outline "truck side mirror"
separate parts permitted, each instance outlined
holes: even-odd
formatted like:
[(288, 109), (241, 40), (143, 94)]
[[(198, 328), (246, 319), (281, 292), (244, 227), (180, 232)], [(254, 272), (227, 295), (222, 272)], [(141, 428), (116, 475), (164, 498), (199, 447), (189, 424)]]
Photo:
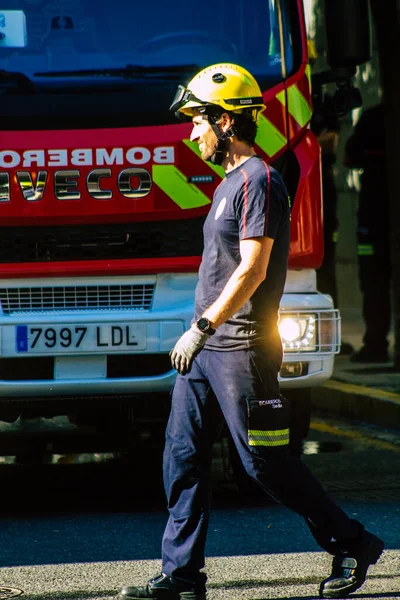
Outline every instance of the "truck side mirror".
[(325, 12), (325, 24), (327, 47), (327, 62), (334, 71), (349, 67), (355, 68), (371, 59), (371, 39), (370, 12), (368, 0), (325, 0), (324, 8)]
[(327, 61), (331, 70), (314, 74), (312, 78), (313, 88), (317, 94), (323, 93), (319, 90), (326, 83), (335, 82), (337, 89), (333, 97), (333, 108), (338, 116), (343, 116), (362, 105), (361, 95), (358, 89), (354, 87), (352, 80), (358, 66), (371, 59), (371, 34), (369, 0), (324, 0), (326, 42), (327, 46)]

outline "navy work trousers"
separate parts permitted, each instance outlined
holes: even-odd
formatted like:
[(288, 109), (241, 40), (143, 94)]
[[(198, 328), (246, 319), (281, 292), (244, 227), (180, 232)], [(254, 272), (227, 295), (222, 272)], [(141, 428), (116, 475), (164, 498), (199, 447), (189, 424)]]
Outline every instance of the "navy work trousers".
[[(285, 416), (285, 404), (287, 400), (280, 396), (277, 375), (280, 366), (278, 359), (271, 360), (266, 350), (254, 349), (225, 352), (203, 349), (195, 359), (190, 372), (184, 376), (178, 376), (173, 390), (171, 411), (166, 433), (166, 443), (164, 453), (164, 484), (168, 501), (169, 519), (163, 536), (162, 549), (163, 573), (189, 581), (196, 585), (204, 585), (207, 576), (200, 572), (205, 563), (205, 548), (210, 509), (210, 474), (212, 446), (221, 431), (225, 419), (244, 466), (248, 473), (259, 485), (285, 505), (305, 518), (310, 530), (321, 547), (334, 555), (339, 549), (350, 549), (362, 535), (363, 527), (359, 522), (349, 519), (325, 492), (319, 483), (300, 459), (289, 455), (287, 444), (266, 446), (249, 444), (248, 430), (257, 435), (257, 419), (267, 417), (271, 422), (268, 429), (277, 430), (278, 435), (289, 427), (289, 415)], [(256, 413), (256, 421), (251, 415), (248, 398), (261, 400), (257, 404), (266, 408), (266, 413)], [(265, 422), (258, 427), (265, 430)]]

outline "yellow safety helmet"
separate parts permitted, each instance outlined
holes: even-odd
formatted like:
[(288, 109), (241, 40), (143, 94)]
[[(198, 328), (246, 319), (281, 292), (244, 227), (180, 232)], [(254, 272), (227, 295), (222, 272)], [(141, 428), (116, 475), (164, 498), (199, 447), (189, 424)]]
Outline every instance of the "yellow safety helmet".
[(194, 109), (210, 106), (218, 106), (222, 109), (231, 112), (241, 113), (245, 110), (253, 109), (253, 118), (256, 122), (258, 113), (266, 108), (264, 103), (259, 85), (253, 76), (245, 69), (239, 65), (228, 63), (222, 63), (209, 66), (195, 75), (186, 87), (180, 85), (170, 109), (171, 111), (180, 113), (191, 117)]

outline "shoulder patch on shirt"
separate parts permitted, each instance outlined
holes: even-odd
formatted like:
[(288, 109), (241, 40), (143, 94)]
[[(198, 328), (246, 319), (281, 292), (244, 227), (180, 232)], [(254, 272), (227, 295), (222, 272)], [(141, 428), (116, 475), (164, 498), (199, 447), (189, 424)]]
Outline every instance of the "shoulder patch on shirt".
[(220, 202), (217, 208), (214, 219), (217, 220), (221, 215), (225, 207), (227, 200), (225, 196)]

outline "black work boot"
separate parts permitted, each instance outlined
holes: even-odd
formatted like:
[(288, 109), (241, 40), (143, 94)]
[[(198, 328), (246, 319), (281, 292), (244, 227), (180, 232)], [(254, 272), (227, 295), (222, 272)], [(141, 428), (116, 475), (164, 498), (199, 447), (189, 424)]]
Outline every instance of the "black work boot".
[(363, 541), (358, 550), (351, 553), (342, 553), (335, 556), (333, 560), (331, 576), (322, 582), (320, 588), (320, 598), (345, 598), (349, 594), (360, 588), (364, 582), (366, 578), (367, 571), (370, 565), (376, 563), (381, 555), (384, 547), (383, 541), (369, 532), (365, 531), (363, 537)]
[(206, 600), (206, 588), (198, 589), (181, 580), (173, 579), (163, 573), (149, 580), (145, 586), (127, 586), (122, 589), (116, 600), (140, 600), (146, 598), (151, 598), (157, 600)]

